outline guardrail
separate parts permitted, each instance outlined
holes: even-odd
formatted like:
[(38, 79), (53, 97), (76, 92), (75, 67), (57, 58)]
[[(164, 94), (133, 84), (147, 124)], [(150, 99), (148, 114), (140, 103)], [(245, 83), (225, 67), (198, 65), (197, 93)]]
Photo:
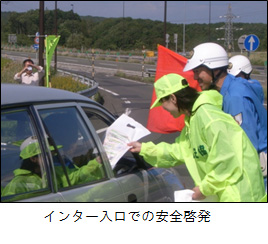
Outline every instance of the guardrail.
[(146, 69), (146, 73), (150, 78), (153, 74), (155, 77), (156, 71), (156, 69)]
[(62, 73), (62, 75), (72, 76), (73, 79), (89, 86), (89, 88), (78, 92), (77, 93), (93, 99), (94, 99), (94, 95), (97, 93), (98, 89), (99, 83), (94, 80), (88, 78), (81, 75), (79, 75), (66, 71), (58, 69), (57, 71), (61, 73)]

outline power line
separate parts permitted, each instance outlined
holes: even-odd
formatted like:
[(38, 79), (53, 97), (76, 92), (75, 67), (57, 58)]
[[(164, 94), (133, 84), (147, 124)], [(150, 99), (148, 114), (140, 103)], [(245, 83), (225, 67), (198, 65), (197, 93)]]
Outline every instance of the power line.
[(234, 45), (233, 30), (242, 30), (242, 28), (234, 28), (233, 25), (233, 19), (238, 18), (241, 16), (237, 16), (232, 13), (231, 4), (229, 4), (228, 9), (228, 11), (226, 15), (222, 16), (219, 17), (222, 18), (226, 18), (225, 26), (224, 27), (216, 28), (216, 30), (220, 30), (224, 29), (225, 31), (225, 37), (223, 38), (218, 38), (218, 40), (224, 40), (224, 46), (227, 52), (233, 51), (234, 53)]

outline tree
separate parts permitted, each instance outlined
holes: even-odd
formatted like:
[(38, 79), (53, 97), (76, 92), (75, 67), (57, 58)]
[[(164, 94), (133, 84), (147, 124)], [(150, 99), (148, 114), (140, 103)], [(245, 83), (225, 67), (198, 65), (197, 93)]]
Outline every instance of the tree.
[[(117, 18), (105, 18), (88, 16), (82, 17), (70, 11), (66, 12), (58, 10), (57, 15), (58, 35), (61, 35), (59, 45), (80, 49), (82, 45), (86, 48), (95, 48), (117, 50), (121, 49), (125, 50), (140, 49), (145, 46), (147, 50), (157, 50), (157, 44), (163, 43), (164, 33), (164, 23), (161, 21), (154, 21), (147, 19)], [(7, 34), (17, 34), (19, 43), (26, 45), (32, 45), (33, 41), (31, 38), (26, 38), (27, 35), (33, 35), (39, 30), (39, 10), (32, 10), (25, 13), (7, 12), (1, 13), (1, 39), (3, 43), (7, 41)], [(185, 41), (186, 51), (190, 51), (197, 45), (208, 40), (208, 24), (186, 24)], [(260, 46), (257, 51), (267, 51), (267, 24), (254, 24), (236, 23), (235, 26), (239, 28), (243, 28), (243, 33), (234, 31), (234, 38), (237, 39), (243, 34), (254, 34), (258, 36), (260, 40)], [(173, 39), (174, 33), (178, 33), (178, 51), (182, 50), (183, 36), (183, 25), (167, 23), (166, 30), (170, 37), (169, 49), (175, 50), (175, 45)], [(54, 34), (54, 10), (45, 10), (45, 34)], [(210, 40), (223, 45), (222, 41), (216, 39), (224, 37), (224, 31), (218, 31), (215, 29), (224, 26), (224, 22), (210, 25)], [(235, 45), (235, 50), (239, 51), (238, 45)]]

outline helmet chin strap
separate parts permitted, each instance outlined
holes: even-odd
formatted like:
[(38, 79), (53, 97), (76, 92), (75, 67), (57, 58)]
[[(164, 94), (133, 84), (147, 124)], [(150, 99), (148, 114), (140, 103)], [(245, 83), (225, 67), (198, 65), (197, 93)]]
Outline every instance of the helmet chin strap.
[(250, 78), (251, 80), (250, 75), (252, 73), (246, 74), (245, 72), (245, 79), (249, 80)]
[(216, 84), (219, 78), (224, 71), (224, 69), (220, 68), (220, 70), (217, 75), (214, 74), (214, 70), (211, 70), (212, 75), (212, 79), (211, 84), (209, 89), (214, 89), (218, 88), (216, 86)]

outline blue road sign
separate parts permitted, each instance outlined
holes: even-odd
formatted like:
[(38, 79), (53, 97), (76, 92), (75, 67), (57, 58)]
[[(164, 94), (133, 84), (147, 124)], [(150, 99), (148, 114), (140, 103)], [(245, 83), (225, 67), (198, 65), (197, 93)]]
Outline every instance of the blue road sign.
[(248, 35), (245, 39), (244, 41), (244, 45), (247, 51), (254, 51), (258, 48), (260, 43), (259, 39), (256, 35), (252, 34), (250, 35)]
[(39, 44), (33, 44), (33, 48), (36, 50), (39, 49)]

